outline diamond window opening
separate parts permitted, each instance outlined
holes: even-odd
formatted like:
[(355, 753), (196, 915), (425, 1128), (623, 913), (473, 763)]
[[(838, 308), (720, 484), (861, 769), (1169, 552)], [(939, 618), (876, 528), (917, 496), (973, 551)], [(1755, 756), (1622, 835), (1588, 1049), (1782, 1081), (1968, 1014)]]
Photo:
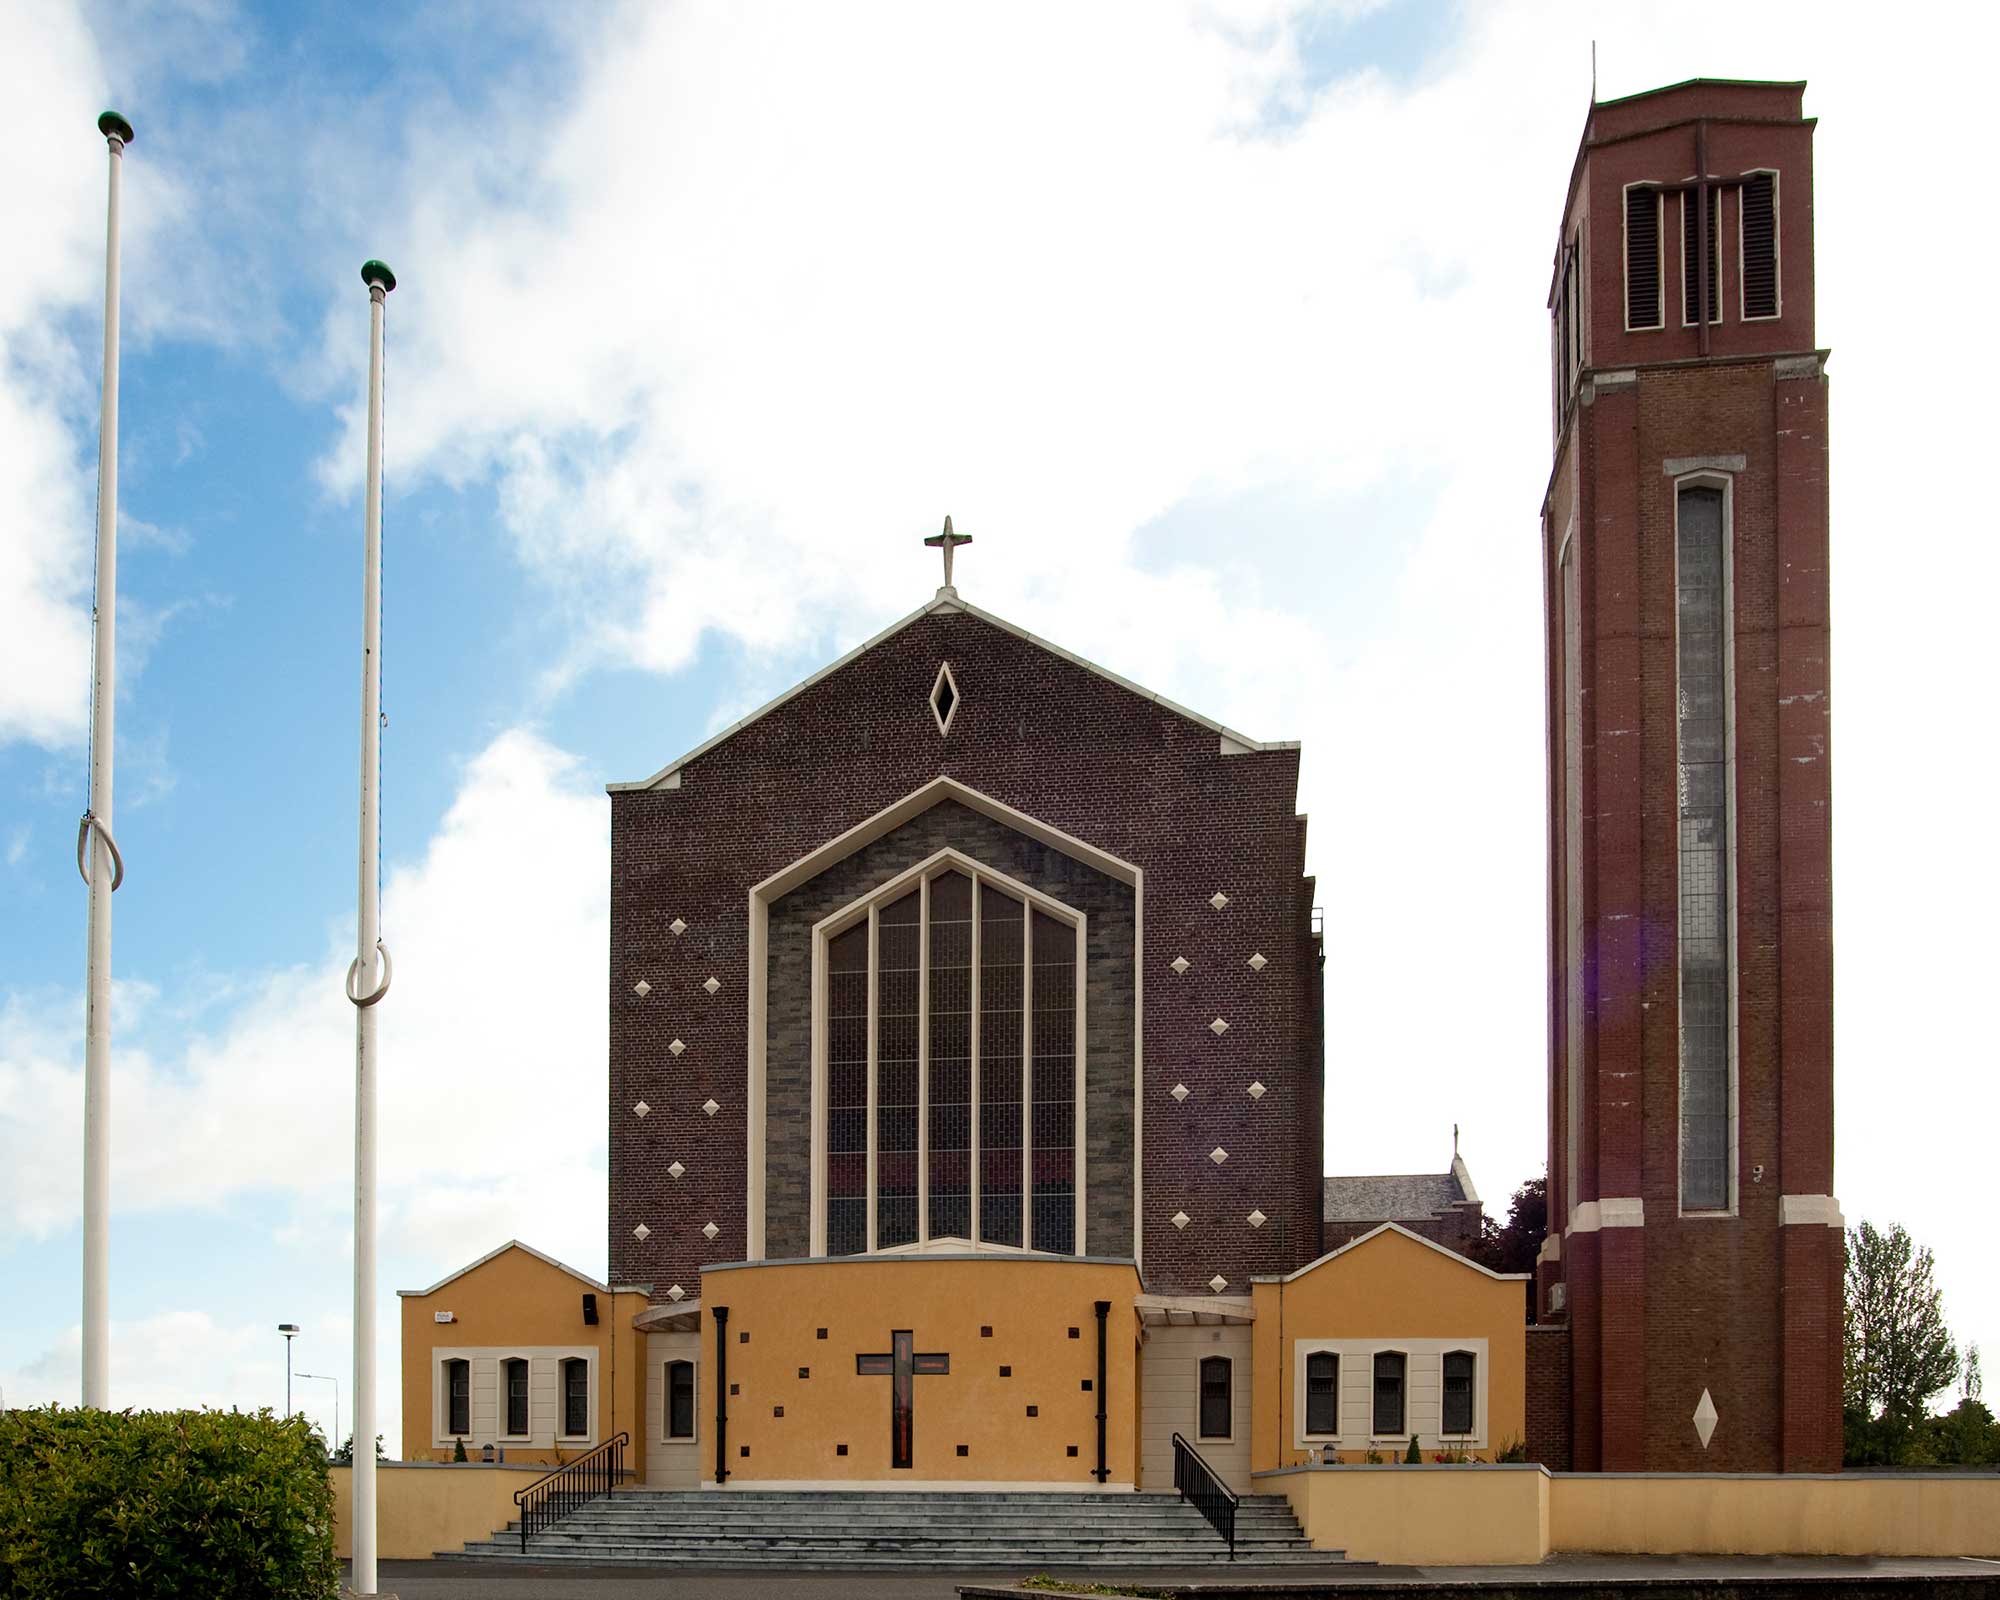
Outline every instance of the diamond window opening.
[(948, 735), (953, 718), (960, 702), (960, 696), (949, 662), (944, 660), (940, 665), (929, 699), (940, 735)]

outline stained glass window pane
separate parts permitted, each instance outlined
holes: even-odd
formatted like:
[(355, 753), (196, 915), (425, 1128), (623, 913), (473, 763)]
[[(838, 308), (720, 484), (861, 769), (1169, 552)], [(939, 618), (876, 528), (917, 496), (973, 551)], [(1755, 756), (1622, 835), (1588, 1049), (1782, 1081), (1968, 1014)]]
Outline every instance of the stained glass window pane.
[(980, 996), (981, 1195), (980, 1234), (985, 1243), (1022, 1246), (1022, 1003), (1024, 904), (987, 885), (980, 886), (981, 943)]
[(919, 961), (921, 912), (919, 891), (913, 890), (882, 908), (878, 920), (877, 1121), (877, 1182), (876, 1249), (887, 1249), (917, 1241)]
[(971, 1009), (972, 883), (967, 875), (948, 871), (930, 884), (928, 1112), (930, 1123), (928, 1165), (930, 1237), (971, 1238)]
[(1686, 1209), (1719, 1210), (1728, 1206), (1730, 908), (1728, 894), (1728, 733), (1723, 498), (1720, 488), (1685, 488), (1679, 495), (1677, 581), (1679, 911), (1682, 1203)]
[(829, 1255), (859, 1254), (866, 1250), (867, 1181), (868, 973), (868, 931), (866, 918), (829, 942), (827, 1048), (827, 1251)]
[(1032, 1119), (1033, 1249), (1067, 1254), (1074, 1250), (1075, 1192), (1074, 1143), (1075, 1093), (1075, 929), (1037, 910), (1032, 917), (1033, 1115)]

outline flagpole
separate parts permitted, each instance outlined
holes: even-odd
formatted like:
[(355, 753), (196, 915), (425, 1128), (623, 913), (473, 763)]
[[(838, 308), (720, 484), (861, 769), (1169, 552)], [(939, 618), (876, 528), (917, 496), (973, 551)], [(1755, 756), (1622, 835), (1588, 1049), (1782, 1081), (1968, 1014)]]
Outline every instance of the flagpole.
[(122, 863), (112, 837), (115, 688), (116, 556), (120, 273), (119, 235), (122, 153), (134, 136), (131, 126), (117, 112), (105, 111), (97, 121), (109, 151), (103, 372), (94, 614), (94, 643), (89, 794), (78, 837), (79, 866), (88, 882), (86, 995), (82, 1313), (82, 1403), (87, 1407), (109, 1407), (108, 1257), (111, 896), (122, 881)]
[(377, 1591), (376, 1406), (376, 1134), (377, 1076), (376, 1005), (387, 993), (393, 969), (381, 939), (378, 882), (378, 830), (380, 715), (381, 506), (384, 312), (386, 296), (397, 280), (385, 264), (372, 259), (361, 268), (370, 299), (370, 349), (364, 558), (364, 615), (358, 885), (357, 953), (347, 975), (346, 994), (356, 1007), (356, 1138), (354, 1228), (354, 1379), (350, 1590), (369, 1597)]

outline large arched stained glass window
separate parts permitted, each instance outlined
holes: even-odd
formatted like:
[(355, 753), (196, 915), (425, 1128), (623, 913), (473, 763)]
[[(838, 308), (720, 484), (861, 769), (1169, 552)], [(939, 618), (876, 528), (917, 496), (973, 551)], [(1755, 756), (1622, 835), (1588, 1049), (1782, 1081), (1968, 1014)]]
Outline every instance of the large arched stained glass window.
[(822, 1190), (816, 1215), (816, 1248), (832, 1256), (961, 1244), (1070, 1254), (1080, 1249), (1079, 1039), (1083, 919), (1077, 913), (949, 853), (906, 876), (822, 926), (819, 1021)]

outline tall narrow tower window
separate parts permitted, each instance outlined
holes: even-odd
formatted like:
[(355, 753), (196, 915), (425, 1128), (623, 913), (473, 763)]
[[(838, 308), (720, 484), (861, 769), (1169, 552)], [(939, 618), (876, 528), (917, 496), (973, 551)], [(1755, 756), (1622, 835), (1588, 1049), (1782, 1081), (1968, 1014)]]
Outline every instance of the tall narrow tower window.
[(1677, 723), (1678, 763), (1681, 1206), (1688, 1211), (1726, 1210), (1730, 1204), (1732, 915), (1730, 873), (1729, 807), (1731, 722), (1728, 694), (1729, 585), (1724, 491), (1716, 486), (1681, 487), (1677, 507)]
[[(1699, 268), (1701, 255), (1699, 190), (1689, 189), (1681, 194), (1682, 233), (1683, 325), (1694, 325), (1700, 321), (1704, 284)], [(1713, 323), (1721, 321), (1718, 236), (1720, 225), (1720, 187), (1711, 185), (1706, 191), (1708, 202), (1706, 269), (1706, 300), (1709, 320)]]
[(1643, 184), (1628, 187), (1625, 192), (1625, 220), (1627, 327), (1630, 331), (1663, 327), (1660, 221), (1661, 197), (1659, 189)]
[(1780, 313), (1777, 218), (1777, 174), (1769, 170), (1746, 174), (1741, 191), (1741, 234), (1743, 315), (1746, 319), (1777, 317)]

